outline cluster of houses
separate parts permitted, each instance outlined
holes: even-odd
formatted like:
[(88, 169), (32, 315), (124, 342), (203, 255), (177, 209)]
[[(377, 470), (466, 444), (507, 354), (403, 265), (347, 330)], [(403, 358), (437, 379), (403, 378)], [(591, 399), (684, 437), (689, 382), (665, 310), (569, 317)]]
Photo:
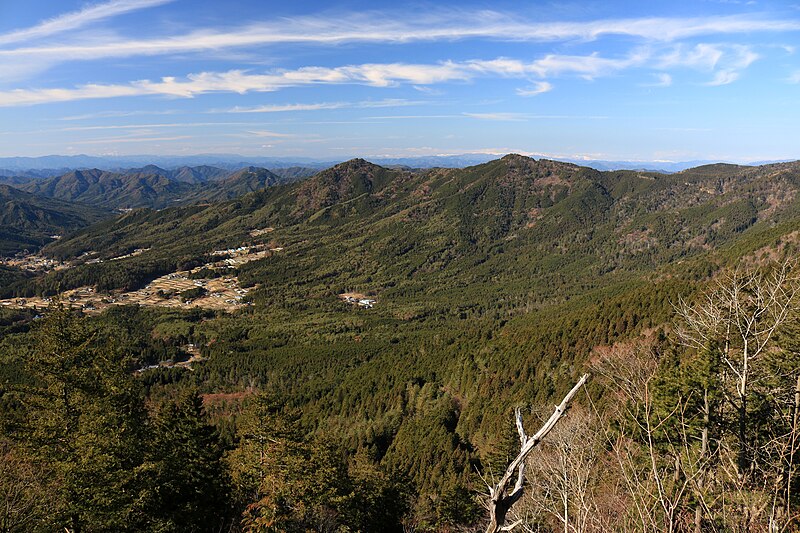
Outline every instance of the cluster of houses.
[(221, 250), (214, 250), (210, 253), (213, 256), (241, 255), (249, 253), (251, 247), (245, 246), (241, 246), (237, 248), (232, 248)]
[(367, 298), (358, 298), (351, 296), (345, 296), (344, 299), (345, 302), (364, 308), (369, 309), (373, 308), (376, 303), (376, 300)]
[(0, 264), (16, 267), (20, 269), (32, 272), (46, 272), (57, 268), (63, 264), (59, 261), (37, 255), (32, 255), (18, 254), (12, 258), (0, 258)]
[(124, 259), (142, 254), (142, 253), (150, 250), (150, 248), (138, 248), (133, 251), (133, 252), (123, 255), (111, 258), (109, 261), (115, 261)]

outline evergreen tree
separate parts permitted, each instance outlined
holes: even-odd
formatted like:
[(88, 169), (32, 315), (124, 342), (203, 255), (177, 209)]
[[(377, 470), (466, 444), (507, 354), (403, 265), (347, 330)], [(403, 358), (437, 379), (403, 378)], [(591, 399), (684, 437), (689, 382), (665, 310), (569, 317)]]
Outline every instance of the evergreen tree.
[(154, 505), (150, 512), (154, 530), (190, 532), (218, 531), (224, 523), (228, 509), (228, 478), (222, 462), (223, 450), (219, 437), (215, 429), (208, 421), (200, 396), (193, 390), (181, 394), (177, 400), (169, 402), (158, 411), (153, 426), (155, 437), (152, 452), (156, 480), (152, 496)]
[(49, 496), (50, 508), (39, 524), (44, 530), (62, 529), (74, 532), (96, 530), (128, 531), (138, 529), (143, 519), (142, 496), (145, 490), (147, 475), (142, 443), (146, 441), (146, 414), (141, 395), (131, 375), (128, 355), (108, 339), (100, 336), (68, 310), (58, 306), (51, 309), (36, 331), (29, 351), (23, 355), (33, 384), (19, 387), (23, 419), (12, 435), (27, 449), (36, 462), (46, 465), (52, 472), (55, 488)]

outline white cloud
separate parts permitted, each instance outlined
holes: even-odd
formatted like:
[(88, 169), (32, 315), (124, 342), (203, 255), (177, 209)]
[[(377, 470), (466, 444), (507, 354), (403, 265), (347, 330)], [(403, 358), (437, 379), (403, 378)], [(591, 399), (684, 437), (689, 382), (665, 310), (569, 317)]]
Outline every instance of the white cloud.
[(113, 0), (105, 3), (90, 5), (78, 11), (68, 13), (42, 22), (35, 26), (29, 28), (11, 31), (0, 35), (0, 45), (8, 44), (42, 38), (82, 27), (106, 19), (134, 11), (164, 4), (175, 0)]
[(332, 110), (346, 108), (376, 108), (409, 106), (425, 104), (429, 102), (401, 99), (384, 99), (382, 100), (368, 100), (357, 102), (328, 102), (316, 103), (272, 104), (249, 107), (243, 107), (237, 106), (229, 109), (213, 110), (209, 113), (275, 113), (305, 111)]
[(713, 69), (722, 57), (724, 53), (719, 46), (707, 44), (699, 44), (691, 48), (683, 46), (678, 46), (660, 58), (659, 65), (660, 68), (685, 67), (694, 68)]
[[(154, 95), (179, 98), (189, 98), (207, 93), (228, 92), (243, 94), (250, 92), (271, 92), (290, 87), (311, 85), (358, 84), (374, 87), (393, 87), (403, 84), (422, 86), (450, 82), (467, 82), (479, 77), (493, 76), (511, 78), (549, 78), (571, 75), (589, 79), (611, 75), (628, 68), (655, 66), (659, 68), (683, 66), (718, 71), (713, 84), (729, 83), (738, 78), (739, 72), (760, 57), (746, 46), (726, 46), (699, 45), (691, 49), (679, 49), (653, 60), (651, 52), (645, 49), (636, 50), (624, 57), (608, 58), (595, 53), (583, 56), (550, 54), (532, 61), (504, 58), (458, 62), (449, 61), (427, 64), (395, 63), (374, 63), (333, 67), (308, 66), (292, 70), (274, 70), (264, 73), (239, 70), (194, 73), (182, 78), (170, 76), (157, 81), (142, 80), (121, 84), (90, 84), (69, 88), (22, 89), (0, 91), (0, 107), (28, 105), (76, 100)], [(352, 104), (337, 102), (330, 103), (269, 105), (252, 108), (233, 108), (230, 112), (271, 112), (331, 109), (342, 107), (386, 107), (410, 104), (403, 100), (389, 99)], [(527, 94), (537, 94), (552, 89), (550, 81), (536, 81)], [(669, 80), (660, 75), (662, 84)]]
[(204, 127), (207, 126), (252, 126), (252, 122), (178, 122), (176, 123), (162, 123), (107, 125), (80, 126), (61, 128), (54, 130), (43, 130), (46, 131), (86, 131), (109, 130), (134, 130), (143, 129), (166, 128)]
[(758, 53), (754, 52), (751, 47), (743, 45), (715, 44), (708, 44), (702, 43), (690, 48), (680, 45), (669, 52), (660, 56), (656, 62), (656, 66), (663, 69), (672, 68), (687, 68), (714, 73), (714, 79), (705, 85), (722, 85), (732, 83), (740, 77), (741, 72), (761, 57)]
[(517, 95), (527, 97), (534, 96), (548, 92), (553, 89), (553, 85), (551, 83), (544, 81), (539, 82), (535, 82), (531, 87), (523, 88), (518, 88), (516, 91)]
[(734, 71), (728, 70), (721, 70), (716, 73), (713, 79), (704, 85), (711, 86), (718, 86), (730, 84), (739, 79), (739, 73)]
[(74, 121), (87, 120), (101, 118), (112, 118), (136, 116), (147, 115), (170, 115), (179, 114), (179, 111), (175, 110), (138, 110), (136, 111), (107, 111), (62, 117), (57, 120), (66, 121)]
[(739, 45), (733, 47), (735, 51), (735, 58), (733, 62), (733, 67), (736, 68), (743, 69), (748, 67), (762, 56), (752, 51), (750, 47)]
[(652, 75), (655, 77), (655, 81), (650, 83), (645, 83), (641, 86), (648, 87), (667, 87), (672, 85), (673, 81), (672, 76), (667, 73), (656, 73)]
[(229, 109), (221, 110), (213, 110), (210, 112), (217, 113), (273, 113), (303, 111), (312, 111), (328, 109), (338, 109), (349, 106), (344, 102), (333, 102), (329, 103), (297, 104), (276, 104), (248, 107), (241, 107), (237, 106)]
[(433, 96), (439, 96), (443, 94), (443, 91), (426, 86), (413, 85), (412, 88), (420, 92)]
[(481, 120), (502, 121), (523, 121), (527, 118), (524, 114), (504, 112), (496, 112), (494, 113), (463, 113), (464, 116)]
[(73, 144), (84, 145), (117, 143), (137, 143), (184, 140), (192, 138), (191, 136), (187, 136), (154, 137), (122, 137), (95, 139), (75, 141), (69, 141)]
[[(397, 63), (351, 65), (332, 68), (326, 67), (304, 67), (294, 70), (278, 70), (263, 74), (258, 74), (240, 70), (220, 72), (203, 72), (189, 75), (185, 78), (165, 77), (159, 81), (141, 80), (123, 84), (90, 84), (72, 88), (18, 89), (0, 92), (0, 106), (14, 106), (90, 99), (152, 95), (188, 98), (211, 92), (232, 92), (242, 94), (249, 92), (268, 92), (295, 86), (329, 84), (361, 84), (376, 87), (392, 87), (400, 84), (425, 85), (446, 82), (467, 81), (479, 76), (493, 75), (502, 76), (545, 76), (572, 73), (588, 77), (606, 74), (633, 64), (640, 63), (641, 59), (606, 59), (596, 56), (550, 56), (529, 63), (503, 58), (486, 61), (471, 61), (460, 63), (449, 61), (433, 64), (419, 64)], [(397, 101), (391, 100), (362, 105), (379, 106), (394, 105)]]
[(297, 135), (264, 130), (256, 130), (254, 131), (248, 131), (247, 133), (254, 136), (261, 138), (289, 138), (294, 137)]
[(506, 62), (484, 62), (480, 64), (490, 70), (494, 69), (499, 73), (509, 75), (534, 75), (539, 77), (546, 78), (570, 74), (578, 75), (586, 79), (592, 79), (613, 73), (631, 67), (643, 65), (649, 57), (649, 52), (640, 50), (632, 53), (626, 57), (620, 58), (607, 58), (594, 54), (581, 56), (550, 54), (542, 58), (529, 63), (520, 62), (516, 69)]
[[(800, 21), (765, 19), (751, 16), (615, 19), (584, 22), (535, 22), (515, 16), (489, 11), (439, 11), (428, 15), (410, 14), (388, 15), (384, 13), (349, 14), (287, 18), (272, 22), (249, 25), (225, 32), (208, 29), (194, 31), (186, 34), (144, 39), (107, 39), (100, 42), (85, 42), (81, 36), (55, 45), (30, 46), (13, 49), (0, 50), (0, 56), (6, 62), (14, 62), (18, 68), (32, 63), (53, 64), (66, 61), (213, 51), (217, 52), (227, 49), (294, 43), (325, 45), (358, 42), (404, 43), (408, 42), (477, 39), (488, 39), (506, 41), (540, 41), (594, 40), (607, 35), (623, 35), (654, 42), (669, 42), (694, 36), (760, 32), (786, 32), (800, 30)], [(50, 26), (32, 28), (21, 32), (50, 32), (112, 13), (162, 3), (169, 0), (117, 0), (47, 22)], [(24, 39), (6, 33), (7, 43)]]

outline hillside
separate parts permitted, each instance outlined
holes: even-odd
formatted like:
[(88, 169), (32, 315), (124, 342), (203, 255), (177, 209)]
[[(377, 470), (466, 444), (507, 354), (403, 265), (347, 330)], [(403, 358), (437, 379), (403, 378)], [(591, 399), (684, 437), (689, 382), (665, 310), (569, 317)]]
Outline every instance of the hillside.
[(52, 235), (64, 235), (111, 216), (109, 211), (84, 205), (44, 198), (30, 194), (6, 185), (0, 185), (0, 255), (9, 255), (25, 249), (32, 251), (37, 250), (45, 244), (53, 241)]
[(295, 177), (282, 178), (263, 168), (249, 167), (236, 171), (231, 171), (209, 166), (188, 167), (184, 166), (169, 170), (152, 165), (114, 172), (96, 169), (75, 170), (50, 178), (6, 178), (12, 184), (17, 183), (21, 189), (34, 194), (67, 201), (73, 201), (110, 209), (127, 209), (145, 207), (153, 209), (162, 209), (169, 206), (220, 201), (234, 198), (253, 191), (280, 183), (295, 181)]
[(27, 192), (62, 200), (80, 202), (94, 206), (114, 209), (142, 207), (162, 208), (174, 203), (180, 197), (192, 190), (191, 186), (145, 170), (128, 174), (123, 174), (92, 169), (93, 170), (76, 170), (60, 176), (30, 183), (23, 187)]
[(0, 175), (0, 184), (8, 185), (17, 188), (33, 181), (34, 181), (40, 178), (26, 176), (13, 175)]
[[(576, 165), (512, 156), (466, 169), (439, 169), (417, 174), (383, 168), (359, 159), (343, 163), (296, 184), (277, 186), (216, 205), (134, 213), (49, 247), (47, 252), (64, 259), (92, 250), (115, 251), (138, 248), (154, 248), (152, 256), (182, 257), (252, 241), (249, 231), (264, 227), (280, 228), (269, 238), (279, 239), (292, 251), (278, 259), (249, 266), (254, 282), (273, 269), (303, 275), (291, 281), (311, 291), (337, 286), (409, 295), (409, 291), (430, 294), (445, 279), (467, 280), (472, 300), (485, 298), (484, 290), (496, 291), (541, 301), (560, 293), (562, 298), (621, 278), (728, 245), (756, 230), (797, 216), (798, 163), (751, 167), (725, 167), (716, 172), (704, 167), (672, 175), (628, 171), (602, 172)], [(289, 279), (274, 279), (276, 286)]]
[(185, 199), (186, 203), (199, 202), (218, 202), (238, 197), (286, 181), (268, 170), (251, 166), (232, 173), (227, 173), (223, 176), (218, 177), (213, 183), (209, 183)]
[[(517, 442), (510, 415), (513, 406), (550, 406), (610, 345), (646, 337), (668, 364), (681, 347), (670, 338), (675, 302), (690, 297), (724, 266), (797, 255), (800, 248), (800, 163), (755, 166), (709, 165), (674, 174), (631, 171), (603, 172), (571, 164), (512, 155), (474, 167), (416, 172), (388, 169), (357, 158), (296, 183), (275, 185), (215, 204), (136, 210), (84, 229), (43, 249), (46, 254), (75, 266), (11, 284), (3, 296), (32, 297), (80, 287), (84, 294), (70, 293), (90, 314), (118, 297), (119, 301), (89, 320), (137, 331), (138, 352), (167, 358), (168, 347), (191, 345), (203, 358), (192, 363), (192, 371), (169, 365), (142, 374), (152, 394), (168, 396), (178, 390), (201, 389), (217, 426), (232, 436), (255, 391), (266, 391), (284, 407), (275, 412), (293, 416), (307, 450), (332, 440), (352, 462), (375, 478), (401, 484), (406, 494), (392, 516), (407, 514), (433, 532), (443, 524), (471, 524), (481, 512), (473, 496), (484, 487), (474, 474), (496, 472)], [(238, 289), (229, 309), (196, 305), (202, 298), (222, 300), (223, 284)], [(617, 400), (597, 383), (589, 391), (601, 407)], [(176, 292), (198, 300), (181, 302), (168, 293)], [(114, 308), (121, 302), (152, 302)], [(666, 376), (683, 374), (666, 367)]]
[(286, 182), (296, 181), (310, 177), (316, 174), (319, 170), (319, 168), (298, 166), (294, 166), (292, 167), (279, 167), (269, 169)]
[(228, 170), (206, 165), (192, 167), (188, 166), (182, 166), (167, 170), (151, 164), (143, 167), (123, 170), (119, 173), (130, 175), (159, 175), (175, 181), (191, 184), (200, 184), (219, 180), (229, 176), (232, 172)]

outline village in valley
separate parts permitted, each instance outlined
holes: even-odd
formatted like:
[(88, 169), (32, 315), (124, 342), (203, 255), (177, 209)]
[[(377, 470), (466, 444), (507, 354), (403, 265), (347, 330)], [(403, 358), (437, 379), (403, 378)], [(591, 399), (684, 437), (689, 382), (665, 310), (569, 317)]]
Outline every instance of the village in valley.
[[(109, 307), (117, 305), (136, 305), (175, 308), (199, 308), (231, 312), (246, 306), (252, 305), (246, 295), (256, 287), (242, 287), (236, 274), (236, 267), (284, 251), (284, 247), (277, 245), (274, 240), (269, 243), (248, 244), (233, 248), (213, 250), (208, 254), (216, 260), (191, 269), (173, 272), (156, 278), (139, 290), (102, 293), (89, 285), (61, 292), (57, 298), (61, 303), (72, 308), (79, 308), (87, 314), (98, 314)], [(38, 254), (20, 253), (12, 257), (0, 258), (0, 264), (39, 274), (73, 268), (81, 264), (94, 264), (128, 259), (148, 252), (151, 248), (137, 248), (129, 253), (105, 259), (96, 251), (89, 251), (70, 261), (61, 261)], [(0, 307), (43, 310), (52, 304), (54, 298), (41, 296), (0, 299)], [(372, 309), (377, 303), (374, 298), (358, 292), (347, 292), (338, 295), (341, 301), (360, 309)], [(273, 232), (273, 227), (251, 230), (250, 237), (260, 237)]]
[[(156, 278), (140, 290), (125, 292), (98, 293), (94, 287), (87, 286), (65, 291), (59, 295), (60, 302), (71, 307), (80, 308), (88, 314), (96, 314), (113, 305), (136, 305), (179, 308), (203, 308), (230, 312), (250, 304), (246, 297), (252, 288), (241, 287), (234, 270), (239, 266), (283, 251), (283, 247), (264, 244), (256, 244), (221, 250), (213, 250), (209, 254), (217, 260), (189, 270), (175, 272)], [(15, 257), (0, 259), (0, 263), (32, 272), (40, 273), (71, 268), (83, 261), (88, 264), (123, 260), (147, 252), (150, 248), (141, 248), (127, 254), (107, 259), (98, 258), (98, 252), (86, 252), (75, 262), (62, 262), (40, 255), (21, 254)], [(44, 309), (51, 304), (53, 298), (45, 297), (0, 299), (0, 306), (5, 307)], [(273, 231), (273, 227), (252, 231), (251, 236), (259, 236)]]

